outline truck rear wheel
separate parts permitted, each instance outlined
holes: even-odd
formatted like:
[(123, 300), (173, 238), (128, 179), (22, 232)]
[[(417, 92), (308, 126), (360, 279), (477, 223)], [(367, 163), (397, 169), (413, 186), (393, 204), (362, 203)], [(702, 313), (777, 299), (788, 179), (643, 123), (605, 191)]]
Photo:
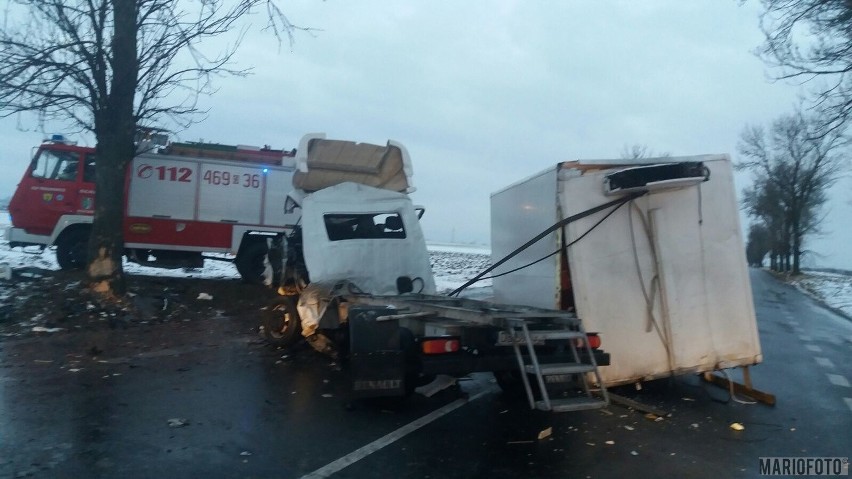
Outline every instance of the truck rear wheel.
[(282, 296), (273, 301), (263, 314), (264, 337), (271, 344), (284, 347), (293, 345), (300, 337), (301, 329), (300, 318), (296, 306), (296, 296)]
[(244, 281), (251, 284), (264, 284), (266, 268), (266, 258), (269, 250), (265, 238), (251, 240), (242, 246), (235, 259), (235, 265), (239, 273)]
[[(519, 370), (504, 370), (500, 371), (492, 371), (497, 383), (506, 397), (512, 400), (520, 400), (526, 398), (526, 393), (521, 374)], [(533, 394), (535, 400), (540, 399), (540, 393), (534, 376), (528, 374), (528, 378)]]
[(56, 258), (60, 268), (64, 270), (81, 269), (85, 267), (87, 259), (89, 231), (84, 229), (76, 229), (62, 236), (56, 245)]

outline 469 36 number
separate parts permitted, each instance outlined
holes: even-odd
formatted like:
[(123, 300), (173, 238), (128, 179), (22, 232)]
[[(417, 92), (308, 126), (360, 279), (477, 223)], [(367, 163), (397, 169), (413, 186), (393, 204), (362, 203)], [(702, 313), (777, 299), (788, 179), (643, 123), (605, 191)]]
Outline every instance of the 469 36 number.
[(236, 173), (232, 173), (227, 171), (211, 170), (207, 170), (203, 176), (203, 180), (209, 184), (227, 186), (231, 185), (240, 186), (248, 188), (260, 188), (260, 174)]

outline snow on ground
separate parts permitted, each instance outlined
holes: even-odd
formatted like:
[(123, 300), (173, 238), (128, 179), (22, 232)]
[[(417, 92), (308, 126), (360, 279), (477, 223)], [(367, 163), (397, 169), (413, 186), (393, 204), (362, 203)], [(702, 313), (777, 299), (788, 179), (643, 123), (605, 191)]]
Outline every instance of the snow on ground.
[[(429, 246), (432, 267), (439, 294), (448, 292), (458, 287), (490, 265), (490, 254), (489, 249), (479, 246), (438, 244)], [(124, 271), (130, 275), (137, 275), (215, 279), (240, 278), (235, 267), (230, 261), (232, 255), (210, 254), (205, 255), (222, 259), (205, 259), (204, 269), (166, 269), (143, 266), (124, 260)], [(58, 270), (54, 250), (50, 248), (42, 252), (36, 247), (10, 249), (6, 240), (2, 236), (5, 226), (10, 223), (8, 212), (0, 212), (0, 263), (5, 263), (15, 270), (30, 268)], [(486, 287), (491, 285), (490, 280), (483, 280), (470, 287)]]
[[(478, 245), (467, 245), (437, 243), (428, 245), (432, 268), (439, 294), (445, 294), (460, 286), (490, 265), (490, 251), (485, 247)], [(852, 318), (852, 275), (826, 272), (808, 271), (805, 275), (793, 281), (796, 286), (807, 291), (831, 307)], [(124, 266), (126, 272), (131, 275), (139, 275), (220, 279), (240, 278), (229, 256), (210, 254), (223, 260), (206, 259), (204, 269), (166, 269), (147, 267), (125, 261)], [(51, 248), (41, 252), (35, 247), (10, 249), (6, 240), (0, 236), (0, 263), (6, 263), (13, 269), (18, 270), (30, 268), (58, 270), (54, 252)], [(3, 211), (0, 215), (0, 235), (4, 226), (9, 224), (8, 214)], [(474, 284), (471, 288), (491, 287), (491, 280), (486, 279)], [(0, 288), (0, 296), (4, 294)]]
[[(459, 287), (485, 269), (490, 265), (490, 255), (481, 253), (470, 253), (435, 250), (429, 244), (430, 259), (438, 293), (447, 293)], [(472, 288), (491, 287), (491, 279), (479, 281), (470, 287)]]
[(852, 275), (836, 273), (812, 271), (808, 271), (804, 276), (793, 281), (794, 285), (810, 293), (831, 307), (845, 314), (847, 317), (852, 318)]

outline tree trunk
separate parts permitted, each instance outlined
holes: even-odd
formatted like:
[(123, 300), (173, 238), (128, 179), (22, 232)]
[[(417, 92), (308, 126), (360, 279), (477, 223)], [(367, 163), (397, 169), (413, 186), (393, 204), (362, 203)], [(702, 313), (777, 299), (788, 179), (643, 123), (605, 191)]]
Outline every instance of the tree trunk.
[(96, 210), (89, 245), (89, 264), (87, 269), (90, 285), (95, 291), (106, 294), (123, 295), (126, 289), (122, 265), (123, 246), (124, 180), (127, 161), (133, 154), (133, 143), (128, 149), (121, 140), (119, 133), (108, 133), (98, 134), (96, 180)]
[(134, 109), (134, 97), (137, 84), (138, 67), (137, 54), (137, 6), (135, 0), (112, 0), (114, 16), (114, 30), (112, 40), (112, 73), (109, 98), (104, 107), (96, 110), (95, 117), (97, 138), (96, 177), (96, 210), (89, 245), (89, 262), (87, 270), (91, 289), (106, 295), (123, 295), (126, 291), (126, 284), (123, 272), (122, 259), (124, 246), (123, 235), (125, 170), (135, 153), (134, 137), (136, 128)]
[(793, 242), (793, 254), (792, 275), (799, 275), (800, 273), (801, 239), (799, 235), (795, 235)]
[(801, 201), (802, 202), (796, 202), (796, 209), (792, 215), (793, 217), (791, 221), (792, 225), (792, 232), (791, 237), (793, 262), (792, 267), (792, 274), (796, 275), (800, 274), (800, 259), (803, 233), (802, 231), (802, 209), (805, 202)]

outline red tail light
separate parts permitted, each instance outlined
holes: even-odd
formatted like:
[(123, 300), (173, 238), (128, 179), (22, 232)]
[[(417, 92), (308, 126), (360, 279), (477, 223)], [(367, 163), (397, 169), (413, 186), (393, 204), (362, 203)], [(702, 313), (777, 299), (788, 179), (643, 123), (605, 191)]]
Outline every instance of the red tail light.
[(577, 339), (575, 343), (577, 347), (584, 348), (589, 347), (592, 349), (599, 349), (601, 345), (601, 339), (598, 333), (587, 333), (588, 344), (580, 339)]
[(441, 354), (454, 353), (460, 351), (460, 340), (456, 337), (439, 337), (435, 338), (423, 338), (421, 341), (421, 349), (423, 353), (428, 355), (435, 354)]

